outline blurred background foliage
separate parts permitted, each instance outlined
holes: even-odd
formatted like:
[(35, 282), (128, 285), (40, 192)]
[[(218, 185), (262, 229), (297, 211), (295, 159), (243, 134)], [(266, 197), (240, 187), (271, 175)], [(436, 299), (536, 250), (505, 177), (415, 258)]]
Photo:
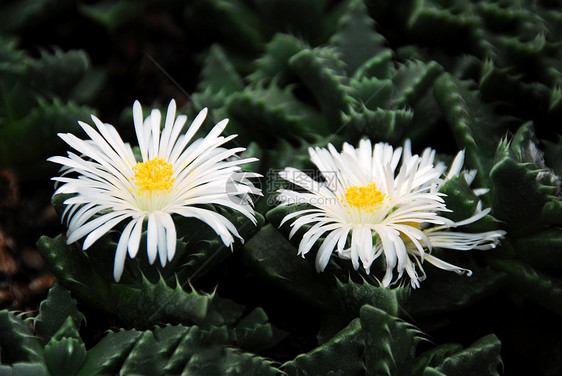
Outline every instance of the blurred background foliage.
[[(557, 375), (562, 373), (562, 205), (560, 200), (562, 93), (562, 10), (560, 1), (350, 0), (274, 0), (116, 1), (23, 0), (0, 2), (0, 285), (1, 371), (10, 374), (150, 374), (331, 375), (479, 375), (514, 374)], [(247, 169), (261, 171), (264, 197), (255, 202), (260, 218), (257, 228), (228, 211), (247, 241), (230, 253), (210, 230), (196, 221), (179, 221), (178, 255), (166, 269), (150, 269), (143, 257), (127, 262), (123, 281), (116, 285), (111, 278), (116, 232), (111, 232), (84, 254), (77, 245), (66, 246), (60, 235), (61, 196), (50, 202), (56, 168), (44, 159), (66, 151), (56, 132), (81, 133), (77, 120), (88, 121), (91, 113), (116, 126), (126, 141), (134, 141), (130, 107), (136, 98), (145, 106), (164, 107), (172, 97), (191, 119), (203, 106), (211, 109), (205, 130), (224, 117), (231, 119), (226, 132), (239, 134), (236, 143), (248, 147), (246, 154), (261, 158)], [(279, 227), (282, 217), (295, 208), (272, 209), (274, 191), (283, 185), (273, 172), (288, 166), (312, 170), (306, 148), (315, 145), (354, 143), (363, 137), (399, 145), (409, 138), (416, 153), (428, 146), (437, 149), (439, 159), (448, 162), (459, 149), (466, 149), (466, 167), (478, 171), (473, 187), (491, 190), (478, 199), (462, 178), (452, 180), (443, 188), (449, 207), (466, 217), (473, 212), (480, 198), (493, 214), (469, 229), (475, 232), (501, 228), (509, 232), (499, 249), (459, 254), (442, 251), (438, 256), (474, 271), (470, 279), (427, 267), (428, 278), (417, 291), (399, 287), (387, 290), (378, 287), (375, 278), (352, 271), (347, 263), (332, 259), (326, 272), (318, 275), (309, 260), (296, 257), (299, 233), (289, 242), (287, 226)]]

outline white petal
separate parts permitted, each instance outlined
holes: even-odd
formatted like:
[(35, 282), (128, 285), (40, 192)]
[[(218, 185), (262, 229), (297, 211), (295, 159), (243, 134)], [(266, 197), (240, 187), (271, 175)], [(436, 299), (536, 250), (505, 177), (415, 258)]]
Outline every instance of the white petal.
[(135, 225), (132, 231), (129, 239), (127, 248), (128, 248), (129, 257), (132, 259), (136, 257), (140, 244), (142, 231), (142, 227), (144, 219), (144, 216), (135, 219)]
[(323, 242), (317, 254), (316, 261), (316, 269), (319, 273), (319, 271), (323, 271), (326, 267), (328, 263), (335, 246), (339, 239), (342, 233), (342, 229), (338, 229), (329, 233)]
[(176, 230), (175, 225), (170, 215), (166, 213), (160, 213), (160, 219), (162, 224), (166, 231), (166, 239), (167, 257), (168, 261), (171, 261), (175, 255), (177, 240)]
[(462, 268), (446, 262), (442, 260), (431, 255), (426, 255), (426, 260), (430, 263), (439, 268), (444, 270), (453, 271), (458, 274), (460, 275), (465, 274), (468, 276), (472, 276), (472, 271), (468, 269)]
[(135, 224), (135, 221), (130, 221), (126, 226), (123, 231), (122, 235), (120, 237), (116, 250), (114, 264), (114, 278), (116, 282), (119, 282), (123, 272), (127, 251), (127, 247), (132, 229)]
[(156, 258), (157, 253), (158, 235), (158, 230), (154, 212), (148, 215), (147, 236), (147, 251), (149, 263), (152, 265)]
[(100, 226), (94, 230), (90, 232), (84, 241), (83, 246), (83, 250), (87, 249), (97, 240), (119, 223), (126, 218), (129, 217), (129, 214), (122, 214), (105, 222)]
[(161, 212), (155, 212), (155, 222), (157, 226), (157, 247), (160, 263), (163, 267), (166, 265), (167, 259), (167, 246), (166, 231), (161, 221)]

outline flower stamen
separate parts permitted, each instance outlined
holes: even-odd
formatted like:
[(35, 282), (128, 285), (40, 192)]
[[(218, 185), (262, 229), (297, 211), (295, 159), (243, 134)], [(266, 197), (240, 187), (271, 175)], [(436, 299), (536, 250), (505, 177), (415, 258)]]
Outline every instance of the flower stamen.
[(143, 162), (137, 163), (133, 168), (134, 176), (133, 180), (138, 189), (136, 192), (138, 196), (146, 195), (146, 198), (150, 198), (152, 194), (158, 195), (167, 193), (172, 190), (175, 178), (172, 178), (173, 172), (172, 165), (161, 158), (156, 158)]
[[(380, 192), (376, 187), (375, 183), (371, 183), (366, 186), (361, 187), (353, 186), (346, 188), (345, 199), (350, 206), (362, 209), (368, 212), (372, 213), (376, 210), (380, 208), (387, 195)], [(343, 203), (343, 198), (341, 200)]]

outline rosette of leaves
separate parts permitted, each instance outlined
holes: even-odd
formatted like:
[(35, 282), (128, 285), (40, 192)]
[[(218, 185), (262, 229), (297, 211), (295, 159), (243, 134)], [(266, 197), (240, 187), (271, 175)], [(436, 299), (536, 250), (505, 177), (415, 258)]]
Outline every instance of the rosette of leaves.
[(562, 69), (559, 36), (562, 25), (561, 13), (555, 2), (528, 2), (515, 0), (497, 1), (470, 1), (405, 0), (384, 4), (373, 1), (367, 1), (370, 12), (395, 44), (402, 46), (396, 50), (399, 55), (404, 57), (436, 60), (457, 77), (474, 79), (479, 85), (483, 100), (501, 103), (499, 110), (527, 120), (532, 120), (539, 126), (548, 129), (550, 123), (559, 119), (562, 109), (560, 103), (560, 86), (562, 82)]
[(207, 328), (195, 325), (168, 325), (154, 326), (146, 330), (128, 330), (108, 331), (100, 341), (87, 349), (80, 333), (81, 326), (86, 325), (84, 317), (77, 309), (76, 302), (62, 285), (54, 283), (36, 318), (24, 319), (10, 311), (0, 311), (0, 333), (2, 357), (0, 369), (3, 373), (15, 375), (70, 375), (131, 374), (154, 375), (186, 374), (277, 375), (278, 370), (271, 361), (240, 349), (242, 347), (256, 352), (264, 343), (263, 339), (271, 329), (263, 310), (255, 310), (243, 318), (227, 325), (217, 325)]
[(240, 349), (258, 341), (264, 332), (264, 311), (255, 310), (230, 328), (224, 325), (218, 325), (206, 329), (196, 325), (163, 325), (140, 331), (134, 329), (128, 330), (108, 331), (102, 339), (87, 349), (80, 332), (84, 319), (69, 291), (56, 282), (41, 305), (39, 315), (33, 319), (25, 319), (9, 311), (0, 311), (2, 363), (0, 370), (15, 375), (69, 375), (130, 374), (157, 375), (180, 374), (281, 375), (328, 374), (341, 371), (347, 375), (464, 375), (469, 371), (481, 375), (498, 375), (497, 369), (501, 362), (499, 340), (493, 335), (484, 337), (465, 349), (459, 344), (448, 344), (434, 347), (416, 356), (416, 347), (423, 338), (415, 328), (382, 310), (366, 305), (361, 308), (360, 318), (356, 318), (329, 340), (318, 347), (282, 365)]
[(84, 50), (73, 50), (66, 52), (56, 49), (52, 52), (42, 50), (39, 58), (31, 57), (25, 51), (18, 49), (15, 38), (0, 35), (0, 88), (1, 92), (0, 103), (0, 159), (3, 165), (11, 168), (24, 180), (38, 180), (43, 176), (46, 180), (56, 169), (44, 160), (49, 156), (55, 154), (62, 149), (62, 144), (57, 141), (56, 134), (60, 132), (79, 132), (80, 128), (77, 123), (77, 119), (85, 119), (94, 111), (83, 105), (94, 97), (101, 87), (103, 80), (100, 74), (90, 69), (90, 59)]

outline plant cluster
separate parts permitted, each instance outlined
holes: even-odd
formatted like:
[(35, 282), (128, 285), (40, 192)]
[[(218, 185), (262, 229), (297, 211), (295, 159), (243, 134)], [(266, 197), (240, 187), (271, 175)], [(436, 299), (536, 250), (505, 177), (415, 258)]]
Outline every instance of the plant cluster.
[[(0, 371), (15, 375), (181, 374), (188, 375), (497, 375), (504, 371), (555, 376), (562, 368), (555, 360), (562, 350), (560, 341), (562, 306), (562, 203), (560, 194), (562, 170), (562, 140), (557, 129), (562, 119), (562, 12), (557, 1), (353, 0), (340, 1), (250, 0), (75, 2), (60, 0), (22, 1), (0, 5), (0, 169), (16, 176), (22, 191), (12, 200), (0, 197), (0, 230), (15, 238), (10, 250), (0, 241), (0, 251), (15, 258), (35, 241), (44, 261), (56, 279), (36, 315), (0, 310)], [(231, 119), (224, 133), (239, 135), (232, 141), (247, 148), (240, 157), (260, 159), (243, 169), (261, 173), (262, 197), (254, 196), (257, 225), (238, 211), (210, 204), (203, 207), (230, 220), (241, 234), (231, 251), (209, 226), (195, 218), (173, 217), (177, 232), (176, 255), (166, 266), (153, 265), (144, 251), (127, 260), (119, 283), (113, 277), (114, 257), (123, 225), (108, 232), (83, 252), (82, 241), (66, 244), (66, 228), (57, 226), (72, 195), (56, 194), (51, 201), (56, 213), (33, 227), (31, 240), (27, 217), (36, 217), (53, 191), (50, 180), (58, 168), (46, 158), (66, 153), (57, 132), (86, 136), (76, 121), (87, 122), (92, 112), (115, 125), (126, 141), (133, 139), (131, 103), (136, 99), (160, 109), (175, 96), (179, 111), (191, 121), (204, 106), (210, 110), (200, 132), (207, 134), (220, 119)], [(436, 160), (450, 165), (457, 151), (465, 150), (465, 167), (476, 172), (471, 186), (463, 174), (448, 179), (441, 189), (451, 222), (466, 219), (483, 206), (492, 210), (479, 221), (466, 225), (466, 232), (506, 231), (496, 249), (464, 252), (434, 248), (434, 256), (472, 271), (472, 277), (461, 276), (424, 264), (427, 277), (416, 290), (404, 284), (380, 286), (385, 265), (374, 263), (370, 273), (354, 269), (349, 261), (332, 257), (323, 273), (317, 273), (313, 257), (297, 257), (299, 244), (310, 224), (290, 236), (291, 226), (282, 220), (303, 206), (277, 204), (277, 190), (293, 187), (277, 174), (289, 165), (318, 177), (307, 149), (332, 144), (340, 151), (345, 141), (355, 146), (364, 138), (401, 147), (409, 139), (415, 153), (429, 146), (437, 150)], [(0, 179), (0, 191), (10, 193), (11, 186)], [(84, 35), (84, 26), (95, 30), (95, 37)], [(147, 248), (145, 230), (139, 247)], [(317, 253), (322, 237), (310, 250)], [(0, 278), (11, 281), (2, 268)]]

